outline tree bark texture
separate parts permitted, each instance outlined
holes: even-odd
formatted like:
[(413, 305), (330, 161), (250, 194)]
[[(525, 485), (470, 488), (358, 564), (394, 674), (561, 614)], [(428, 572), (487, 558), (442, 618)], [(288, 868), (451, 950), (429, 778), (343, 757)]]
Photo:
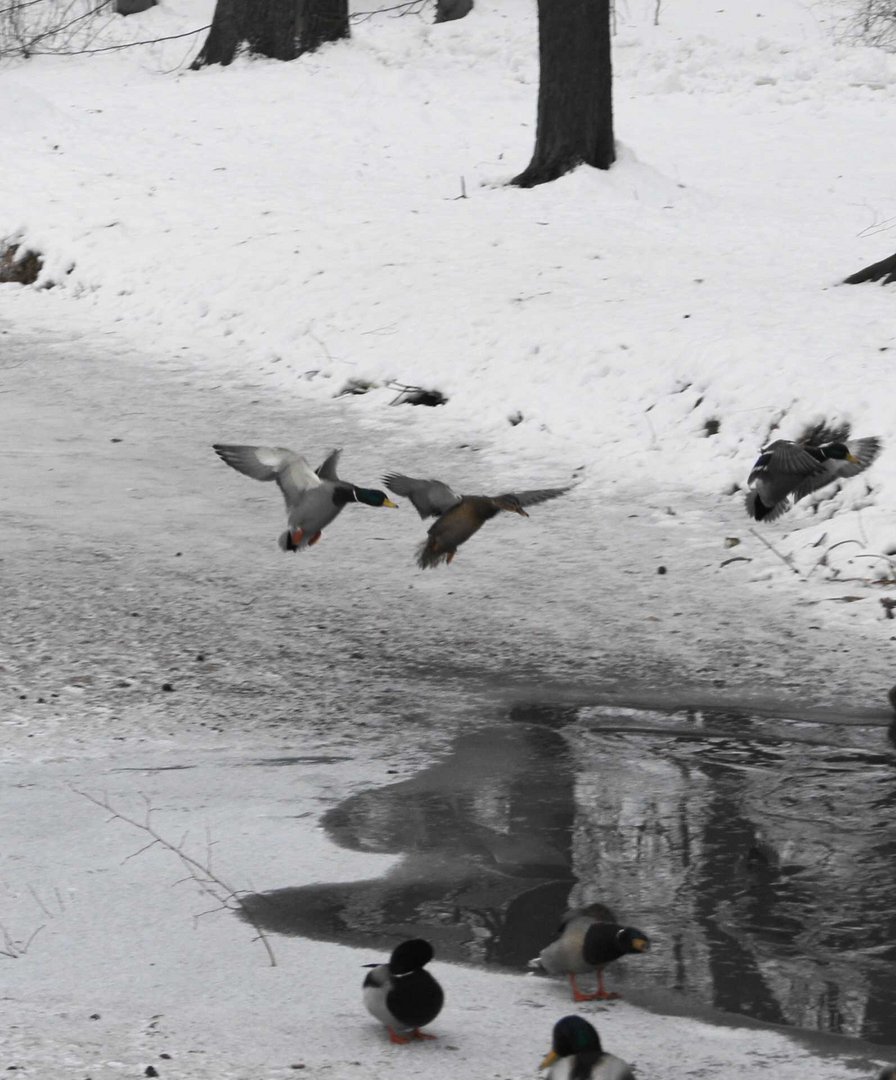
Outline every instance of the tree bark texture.
[(607, 170), (615, 160), (612, 109), (612, 82), (610, 16), (610, 0), (538, 0), (540, 77), (535, 148), (530, 165), (511, 182), (527, 188), (556, 179), (582, 163)]
[(322, 44), (350, 37), (348, 0), (306, 0), (302, 19), (299, 41), (299, 54), (314, 51)]
[(878, 281), (882, 284), (890, 284), (896, 282), (896, 253), (879, 262), (864, 268), (846, 278), (844, 283), (851, 284), (857, 284), (872, 281)]
[(350, 33), (348, 17), (348, 0), (217, 0), (212, 23), (207, 39), (191, 67), (197, 69), (210, 64), (230, 64), (243, 45), (254, 54), (285, 61), (291, 60), (305, 52), (313, 51), (325, 42), (348, 37)]
[(440, 23), (458, 20), (466, 16), (472, 9), (474, 4), (474, 0), (436, 0), (434, 23)]
[(203, 47), (191, 66), (195, 69), (212, 64), (229, 65), (244, 44), (252, 53), (280, 60), (291, 60), (297, 56), (297, 34), (296, 23), (298, 7), (296, 0), (217, 0), (211, 27)]

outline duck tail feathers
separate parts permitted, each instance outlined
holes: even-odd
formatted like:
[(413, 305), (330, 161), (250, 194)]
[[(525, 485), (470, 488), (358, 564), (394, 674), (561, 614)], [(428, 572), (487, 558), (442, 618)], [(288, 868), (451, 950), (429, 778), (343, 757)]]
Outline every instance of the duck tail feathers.
[(294, 543), (291, 532), (288, 530), (278, 536), (278, 544), (281, 549), (286, 552), (295, 552), (305, 548), (309, 545), (304, 538), (298, 545)]
[(758, 521), (772, 522), (783, 514), (789, 507), (789, 502), (786, 498), (781, 500), (771, 508), (763, 503), (757, 492), (750, 490), (745, 497), (745, 505), (748, 515)]
[(756, 520), (762, 520), (767, 513), (767, 509), (761, 501), (755, 491), (749, 491), (745, 497), (745, 506), (748, 515)]
[(447, 562), (448, 558), (448, 553), (439, 549), (432, 539), (428, 539), (420, 545), (417, 551), (416, 561), (418, 566), (423, 569), (430, 568), (434, 568), (443, 562)]

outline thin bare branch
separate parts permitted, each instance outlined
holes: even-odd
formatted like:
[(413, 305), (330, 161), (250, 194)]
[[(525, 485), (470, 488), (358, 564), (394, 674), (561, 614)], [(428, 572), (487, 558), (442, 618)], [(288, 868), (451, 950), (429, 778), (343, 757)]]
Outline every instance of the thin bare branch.
[(141, 848), (127, 856), (122, 861), (122, 866), (123, 864), (140, 855), (147, 850), (160, 842), (156, 839), (153, 839)]
[(0, 17), (28, 8), (40, 3), (44, 2), (44, 0), (26, 0), (26, 2), (14, 4), (5, 8), (0, 8)]
[(758, 532), (752, 528), (748, 530), (780, 559), (798, 576), (801, 576), (799, 569), (794, 564), (791, 556), (781, 553), (764, 537)]
[(17, 959), (25, 955), (34, 939), (41, 930), (45, 928), (45, 924), (38, 926), (23, 943), (12, 938), (6, 927), (0, 924), (0, 929), (3, 935), (4, 946), (0, 950), (0, 954), (13, 959)]
[(266, 933), (239, 899), (239, 892), (213, 872), (208, 865), (189, 855), (182, 847), (188, 834), (184, 835), (179, 845), (163, 837), (150, 823), (152, 808), (148, 799), (144, 796), (147, 812), (143, 823), (114, 808), (106, 798), (101, 799), (86, 792), (72, 788), (75, 792), (112, 815), (112, 820), (120, 820), (148, 834), (152, 839), (152, 843), (146, 845), (143, 850), (158, 844), (176, 856), (186, 868), (189, 878), (195, 882), (202, 892), (216, 900), (224, 908), (231, 910), (238, 909), (254, 928), (268, 955), (271, 966), (276, 966), (276, 959)]
[(75, 17), (68, 22), (58, 26), (54, 26), (37, 35), (27, 42), (26, 47), (29, 53), (33, 53), (32, 46), (43, 39), (59, 34), (80, 22), (91, 17), (99, 12), (111, 2), (111, 0), (102, 0), (99, 4), (93, 8)]
[(430, 0), (405, 0), (405, 2), (390, 6), (371, 10), (351, 13), (350, 20), (354, 22), (366, 21), (376, 15), (394, 12), (398, 12), (397, 16), (391, 17), (403, 17), (409, 14), (421, 14)]
[(52, 914), (46, 907), (36, 891), (31, 885), (28, 885), (28, 890), (35, 901), (40, 908), (48, 918), (53, 918)]

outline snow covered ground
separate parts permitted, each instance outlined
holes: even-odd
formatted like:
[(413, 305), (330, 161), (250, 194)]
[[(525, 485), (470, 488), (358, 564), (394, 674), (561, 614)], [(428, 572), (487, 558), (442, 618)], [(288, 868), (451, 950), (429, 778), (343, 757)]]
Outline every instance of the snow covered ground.
[[(737, 491), (771, 429), (791, 438), (821, 419), (894, 444), (892, 289), (836, 287), (843, 276), (896, 250), (896, 159), (892, 121), (896, 58), (838, 35), (844, 4), (664, 2), (655, 28), (652, 3), (620, 3), (615, 47), (618, 165), (606, 175), (586, 170), (526, 193), (503, 185), (529, 161), (534, 134), (538, 42), (532, 5), (502, 0), (450, 26), (385, 16), (357, 22), (352, 40), (288, 65), (248, 61), (191, 74), (185, 40), (81, 58), (39, 57), (0, 68), (0, 234), (43, 252), (46, 292), (0, 286), (0, 439), (7, 503), (2, 529), (3, 831), (0, 915), (0, 952), (3, 1066), (31, 1076), (132, 1077), (152, 1063), (161, 1076), (354, 1075), (531, 1076), (569, 1002), (561, 984), (434, 964), (449, 997), (433, 1044), (392, 1048), (360, 1007), (360, 964), (380, 958), (316, 942), (277, 939), (275, 968), (248, 929), (198, 894), (175, 859), (93, 805), (83, 790), (139, 817), (148, 797), (159, 832), (185, 842), (238, 889), (367, 876), (392, 859), (333, 849), (316, 825), (320, 812), (355, 789), (406, 774), (439, 752), (452, 727), (488, 713), (496, 684), (588, 685), (596, 695), (652, 694), (657, 701), (728, 699), (785, 710), (837, 707), (885, 725), (892, 631), (885, 607), (896, 543), (896, 466), (891, 451), (831, 499), (807, 501), (761, 534), (794, 561), (798, 575), (752, 533)], [(580, 480), (575, 492), (522, 520), (491, 523), (445, 572), (421, 574), (411, 560), (423, 527), (411, 511), (347, 510), (315, 550), (288, 562), (273, 542), (283, 523), (275, 493), (225, 470), (208, 448), (213, 440), (281, 443), (317, 456), (344, 445), (344, 474), (363, 483), (394, 467), (492, 491)], [(607, 1045), (649, 1077), (870, 1077), (868, 1048), (648, 1014), (623, 1001), (595, 1011)], [(208, 22), (211, 6), (182, 0), (108, 26), (103, 41), (171, 35)], [(392, 381), (443, 391), (443, 408), (390, 408)], [(333, 397), (351, 381), (374, 387), (362, 396)]]
[[(446, 1008), (430, 1029), (439, 1040), (396, 1048), (361, 1006), (362, 964), (381, 960), (381, 955), (291, 937), (274, 940), (275, 968), (248, 927), (217, 911), (217, 901), (200, 895), (174, 857), (156, 848), (137, 854), (149, 838), (98, 810), (73, 789), (86, 789), (141, 820), (146, 809), (138, 791), (152, 802), (154, 827), (177, 842), (189, 831), (185, 847), (204, 861), (210, 841), (212, 866), (226, 881), (262, 885), (315, 873), (346, 880), (383, 871), (392, 859), (334, 850), (322, 840), (314, 821), (326, 800), (314, 782), (325, 778), (328, 794), (357, 782), (357, 761), (301, 770), (280, 767), (274, 755), (298, 748), (284, 739), (249, 762), (237, 747), (178, 751), (173, 769), (167, 751), (126, 749), (99, 782), (90, 764), (43, 763), (18, 767), (13, 790), (4, 794), (4, 842), (3, 925), (22, 938), (41, 928), (22, 957), (4, 961), (2, 1066), (18, 1075), (111, 1078), (139, 1077), (150, 1064), (161, 1077), (214, 1078), (287, 1077), (304, 1067), (303, 1075), (348, 1080), (356, 1076), (534, 1078), (555, 1020), (573, 1010), (565, 981), (491, 973), (434, 961), (430, 968), (446, 989)], [(812, 1043), (758, 1027), (714, 1025), (690, 1018), (657, 1016), (624, 1002), (574, 1007), (596, 1023), (608, 1048), (636, 1064), (639, 1076), (744, 1078), (768, 1074), (787, 1079), (858, 1080), (874, 1076), (863, 1047), (850, 1048), (848, 1040)], [(314, 753), (346, 753), (347, 746), (315, 741)]]

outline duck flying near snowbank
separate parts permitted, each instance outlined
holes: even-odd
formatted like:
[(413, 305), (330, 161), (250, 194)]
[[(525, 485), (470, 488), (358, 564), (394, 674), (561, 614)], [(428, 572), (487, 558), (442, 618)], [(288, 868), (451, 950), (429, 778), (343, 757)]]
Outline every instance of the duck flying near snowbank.
[(749, 490), (745, 500), (746, 512), (756, 520), (772, 522), (789, 509), (791, 505), (807, 495), (837, 480), (853, 477), (868, 468), (878, 456), (882, 448), (882, 440), (876, 436), (859, 439), (827, 443), (815, 447), (786, 440), (777, 440), (763, 448), (748, 477)]
[(528, 517), (525, 507), (555, 498), (569, 491), (570, 487), (562, 487), (530, 490), (493, 496), (456, 494), (440, 480), (412, 478), (398, 473), (390, 473), (381, 478), (384, 485), (394, 494), (408, 498), (417, 510), (421, 518), (436, 517), (417, 553), (417, 564), (422, 568), (433, 568), (442, 563), (450, 564), (456, 555), (458, 547), (471, 538), (485, 523), (502, 510)]

